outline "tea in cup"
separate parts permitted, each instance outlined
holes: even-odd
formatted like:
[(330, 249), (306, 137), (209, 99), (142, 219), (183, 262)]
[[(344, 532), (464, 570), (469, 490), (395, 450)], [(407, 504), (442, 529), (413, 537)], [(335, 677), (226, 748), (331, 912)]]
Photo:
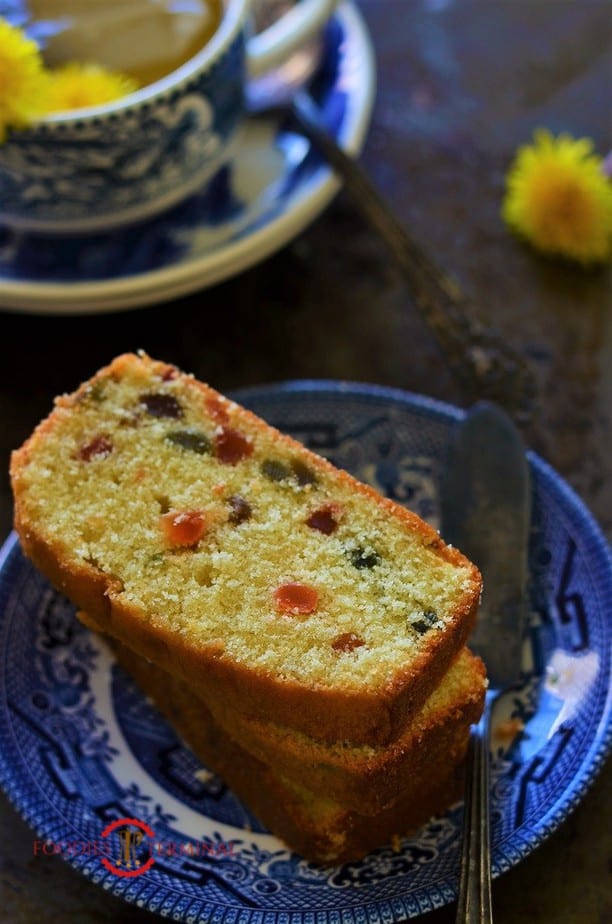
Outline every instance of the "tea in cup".
[[(18, 25), (39, 45), (45, 65), (52, 68), (72, 62), (95, 62), (107, 70), (130, 75), (140, 87), (156, 82), (188, 61), (210, 40), (219, 27), (223, 13), (222, 0), (103, 0), (12, 0), (7, 18), (13, 24)], [(0, 0), (0, 13), (5, 4)]]
[(0, 148), (0, 223), (13, 228), (50, 233), (97, 232), (155, 215), (201, 189), (232, 156), (245, 112), (246, 80), (280, 66), (298, 46), (323, 26), (339, 0), (303, 0), (264, 32), (251, 36), (250, 13), (254, 0), (37, 0), (0, 0), (0, 13), (36, 40), (49, 67), (75, 61), (94, 62), (105, 69), (121, 71), (137, 80), (141, 88), (111, 103), (49, 115), (23, 129), (9, 131)]

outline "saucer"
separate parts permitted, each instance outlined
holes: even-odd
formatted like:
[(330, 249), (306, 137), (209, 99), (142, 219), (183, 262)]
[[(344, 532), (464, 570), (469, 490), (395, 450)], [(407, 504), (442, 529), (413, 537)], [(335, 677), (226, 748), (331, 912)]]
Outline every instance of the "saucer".
[[(23, 556), (13, 535), (0, 553), (0, 785), (37, 835), (38, 853), (57, 853), (94, 884), (146, 910), (189, 924), (399, 924), (456, 899), (463, 808), (459, 802), (410, 835), (383, 846), (357, 862), (325, 867), (306, 862), (266, 831), (223, 782), (201, 764), (117, 663), (109, 648), (77, 620), (74, 609)], [(533, 489), (529, 567), (531, 607), (524, 648), (521, 684), (496, 705), (496, 726), (504, 732), (493, 740), (491, 783), (492, 871), (495, 877), (527, 858), (565, 820), (585, 794), (608, 754), (612, 739), (611, 635), (612, 559), (605, 538), (584, 505), (564, 480), (537, 455), (528, 453)], [(250, 389), (232, 395), (256, 413), (438, 527), (440, 477), (455, 427), (464, 412), (434, 400), (393, 389), (360, 384), (304, 381)], [(130, 821), (146, 833), (153, 860), (129, 871), (107, 866), (104, 844), (114, 859), (120, 852), (110, 833)]]
[[(85, 314), (128, 309), (175, 298), (222, 281), (259, 262), (289, 242), (327, 206), (341, 184), (309, 142), (277, 118), (247, 120), (235, 158), (201, 192), (155, 218), (109, 232), (75, 237), (26, 234), (0, 227), (0, 307), (16, 311), (51, 314)], [(358, 155), (364, 142), (372, 111), (375, 81), (374, 55), (364, 21), (354, 6), (346, 0), (338, 8), (325, 31), (325, 50), (319, 72), (310, 89), (329, 131), (346, 150)]]

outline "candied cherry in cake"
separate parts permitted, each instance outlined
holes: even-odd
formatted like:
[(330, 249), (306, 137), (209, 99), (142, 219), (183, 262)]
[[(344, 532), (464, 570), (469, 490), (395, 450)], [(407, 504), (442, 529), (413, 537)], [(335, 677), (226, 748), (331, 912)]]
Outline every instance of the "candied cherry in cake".
[(160, 521), (168, 544), (174, 547), (192, 547), (198, 543), (206, 531), (206, 522), (204, 514), (197, 510), (185, 510), (179, 511), (173, 510), (160, 516)]
[(79, 459), (88, 462), (95, 458), (102, 458), (108, 456), (113, 451), (113, 446), (110, 440), (105, 435), (98, 435), (81, 447), (78, 454)]
[(308, 585), (297, 582), (289, 582), (278, 586), (274, 592), (274, 599), (277, 611), (285, 615), (307, 615), (312, 613), (317, 609), (319, 595), (316, 589)]
[(359, 647), (362, 647), (365, 643), (362, 637), (352, 632), (347, 632), (339, 635), (332, 641), (332, 649), (337, 652), (341, 653), (350, 652)]
[(220, 400), (213, 396), (211, 396), (206, 399), (205, 404), (206, 410), (210, 417), (217, 423), (223, 425), (229, 423), (229, 416), (226, 408)]
[(326, 535), (330, 535), (336, 530), (341, 516), (342, 510), (340, 504), (332, 503), (325, 504), (311, 512), (305, 522), (310, 527)]
[(249, 457), (253, 451), (253, 445), (248, 438), (237, 430), (226, 426), (220, 426), (215, 433), (214, 439), (215, 453), (217, 458), (223, 463), (233, 465), (245, 458)]

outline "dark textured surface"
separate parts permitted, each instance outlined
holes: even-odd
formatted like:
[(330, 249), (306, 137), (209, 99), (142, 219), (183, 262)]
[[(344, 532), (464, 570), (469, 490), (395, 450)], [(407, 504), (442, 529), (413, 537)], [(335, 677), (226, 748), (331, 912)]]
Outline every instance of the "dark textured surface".
[[(612, 540), (612, 279), (609, 267), (591, 272), (540, 257), (508, 235), (498, 215), (504, 174), (517, 146), (539, 125), (591, 137), (601, 154), (611, 149), (612, 18), (608, 1), (452, 2), (441, 0), (358, 0), (370, 28), (378, 61), (379, 82), (373, 125), (362, 159), (369, 173), (429, 254), (460, 281), (490, 321), (533, 362), (540, 390), (536, 413), (525, 438), (577, 489)], [(299, 377), (329, 377), (390, 384), (464, 405), (466, 399), (451, 377), (431, 335), (415, 311), (400, 276), (347, 197), (341, 195), (322, 217), (281, 253), (234, 280), (174, 304), (105, 316), (58, 318), (0, 314), (0, 527), (3, 537), (10, 530), (11, 512), (7, 470), (9, 453), (49, 409), (54, 394), (70, 389), (118, 352), (142, 347), (154, 356), (173, 361), (222, 389)], [(612, 850), (611, 775), (609, 765), (583, 802), (555, 835), (528, 859), (494, 884), (495, 920), (501, 924), (537, 921), (601, 924), (612, 919), (609, 863)], [(0, 808), (0, 919), (1, 923), (151, 921), (151, 917), (101, 893), (59, 861), (32, 857), (32, 833), (3, 799)], [(452, 907), (427, 915), (427, 924), (451, 924)]]

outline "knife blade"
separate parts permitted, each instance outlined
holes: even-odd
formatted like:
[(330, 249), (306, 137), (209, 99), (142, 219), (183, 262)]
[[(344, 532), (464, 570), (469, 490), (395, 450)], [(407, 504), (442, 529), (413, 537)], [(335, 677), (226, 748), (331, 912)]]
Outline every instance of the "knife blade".
[(483, 578), (483, 593), (476, 627), (469, 644), (485, 661), (491, 685), (499, 686), (516, 681), (520, 671), (523, 628), (527, 612), (528, 546), (531, 515), (531, 493), (529, 468), (524, 443), (515, 425), (501, 408), (489, 402), (479, 402), (467, 413), (452, 442), (441, 485), (441, 532), (444, 540), (456, 546), (480, 568)]
[(490, 726), (491, 711), (498, 696), (520, 680), (523, 633), (528, 606), (528, 545), (531, 515), (531, 492), (529, 466), (522, 438), (507, 414), (496, 404), (480, 402), (471, 409), (458, 427), (451, 444), (440, 488), (441, 514), (441, 532), (444, 539), (458, 548), (480, 568), (483, 578), (483, 592), (476, 628), (468, 644), (485, 662), (489, 683), (483, 716), (471, 734), (467, 768), (460, 884), (456, 924), (488, 924), (492, 923), (489, 796)]

